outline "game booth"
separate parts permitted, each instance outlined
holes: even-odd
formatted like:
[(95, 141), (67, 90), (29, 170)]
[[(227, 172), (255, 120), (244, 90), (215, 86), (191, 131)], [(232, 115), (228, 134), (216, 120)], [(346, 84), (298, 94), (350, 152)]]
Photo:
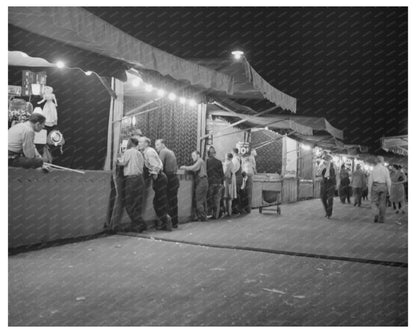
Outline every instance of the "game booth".
[(255, 149), (256, 153), (257, 174), (253, 177), (253, 208), (261, 207), (269, 201), (263, 194), (267, 192), (274, 191), (279, 193), (278, 202), (294, 202), (305, 199), (316, 198), (320, 197), (320, 175), (315, 172), (323, 151), (343, 147), (343, 132), (335, 128), (325, 118), (311, 117), (306, 117), (290, 114), (280, 114), (271, 109), (258, 112), (249, 107), (230, 100), (222, 100), (222, 103), (212, 103), (207, 106), (208, 117), (207, 130), (209, 137), (209, 145), (214, 145), (217, 151), (217, 157), (223, 158), (224, 154), (231, 151), (236, 145), (244, 145), (250, 149)]
[[(164, 138), (168, 147), (175, 151), (179, 164), (189, 164), (191, 151), (201, 149), (200, 138), (205, 131), (206, 92), (232, 93), (233, 81), (231, 77), (174, 56), (133, 38), (82, 8), (70, 7), (9, 7), (9, 127), (26, 120), (33, 111), (48, 115), (46, 131), (36, 135), (35, 143), (43, 158), (55, 166), (49, 174), (31, 169), (9, 168), (9, 248), (13, 249), (38, 244), (93, 235), (113, 229), (116, 224), (128, 222), (123, 206), (123, 180), (116, 162), (123, 149), (123, 144), (129, 136), (142, 133), (152, 139)], [(192, 180), (187, 174), (180, 174), (179, 213), (181, 222), (191, 218)], [(146, 193), (144, 216), (147, 223), (153, 223), (155, 216), (151, 203), (153, 192), (148, 183)]]

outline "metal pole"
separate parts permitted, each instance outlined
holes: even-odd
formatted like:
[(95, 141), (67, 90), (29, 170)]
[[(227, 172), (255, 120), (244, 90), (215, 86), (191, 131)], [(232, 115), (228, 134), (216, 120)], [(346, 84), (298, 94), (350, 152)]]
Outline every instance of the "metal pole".
[[(277, 108), (277, 106), (274, 106), (257, 114), (249, 117), (244, 118), (236, 122), (231, 124), (223, 129), (219, 132), (216, 134), (220, 133), (229, 128), (235, 127), (235, 126), (250, 120), (250, 118), (259, 117), (259, 116), (272, 111), (273, 110)], [(210, 134), (203, 136), (200, 139), (200, 140), (205, 139), (205, 138), (210, 136)], [(239, 116), (237, 113), (233, 112), (238, 118)]]

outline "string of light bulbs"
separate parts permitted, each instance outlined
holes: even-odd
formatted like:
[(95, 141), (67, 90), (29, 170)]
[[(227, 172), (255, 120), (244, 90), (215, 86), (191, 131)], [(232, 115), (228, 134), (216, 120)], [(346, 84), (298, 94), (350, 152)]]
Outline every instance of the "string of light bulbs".
[[(144, 83), (141, 78), (137, 78), (133, 80), (132, 84), (134, 87), (138, 87), (144, 84), (144, 88), (146, 92), (150, 93), (156, 90), (156, 94), (160, 97), (166, 97), (171, 101), (178, 100), (180, 104), (187, 104), (191, 107), (197, 106), (197, 102), (193, 99), (188, 99), (182, 96), (178, 98), (177, 95), (172, 92), (169, 93), (162, 89), (158, 89), (154, 87), (148, 83)], [(60, 60), (55, 63), (56, 67), (60, 69), (66, 68), (71, 69), (77, 69), (82, 71), (85, 75), (89, 76), (92, 74), (99, 75), (95, 72), (91, 71), (85, 71), (78, 67), (67, 67), (63, 61)]]

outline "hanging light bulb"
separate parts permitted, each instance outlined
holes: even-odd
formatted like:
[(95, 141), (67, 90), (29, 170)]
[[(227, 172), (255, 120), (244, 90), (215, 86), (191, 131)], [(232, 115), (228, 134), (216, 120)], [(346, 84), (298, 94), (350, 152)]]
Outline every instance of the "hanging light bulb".
[(136, 118), (134, 115), (132, 118), (132, 125), (135, 126), (136, 124)]
[(141, 83), (141, 80), (138, 78), (137, 78), (133, 80), (132, 84), (134, 87), (138, 87)]
[(147, 84), (145, 85), (145, 89), (147, 92), (151, 92), (153, 90), (153, 86), (151, 84)]
[(85, 75), (90, 76), (92, 73), (92, 71), (87, 71), (86, 70)]
[(301, 148), (307, 151), (309, 151), (313, 148), (310, 146), (305, 144), (301, 144)]
[(65, 66), (64, 62), (60, 61), (57, 61), (56, 63), (56, 67), (61, 69), (65, 67)]
[(182, 97), (181, 98), (180, 96), (179, 101), (181, 104), (185, 104), (186, 102), (186, 98)]
[(173, 93), (169, 93), (168, 98), (173, 101), (176, 99), (176, 95)]
[(239, 50), (234, 50), (236, 51), (232, 51), (232, 54), (235, 60), (240, 60), (244, 54), (244, 52)]
[(159, 89), (157, 92), (158, 96), (163, 97), (165, 95), (165, 91), (163, 89)]
[(194, 99), (190, 99), (192, 100), (189, 100), (189, 105), (192, 106), (196, 106), (196, 101)]

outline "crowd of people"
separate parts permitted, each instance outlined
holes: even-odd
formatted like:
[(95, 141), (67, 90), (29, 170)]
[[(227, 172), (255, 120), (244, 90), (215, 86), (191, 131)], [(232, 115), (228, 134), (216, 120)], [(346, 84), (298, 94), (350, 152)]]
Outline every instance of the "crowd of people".
[[(122, 166), (125, 180), (125, 206), (132, 223), (127, 229), (137, 232), (143, 232), (147, 227), (142, 217), (143, 196), (146, 178), (151, 178), (154, 195), (153, 206), (158, 219), (156, 229), (170, 231), (178, 226), (178, 196), (179, 184), (177, 159), (174, 152), (166, 147), (163, 139), (156, 140), (155, 148), (151, 148), (151, 139), (142, 136), (138, 138), (131, 137), (128, 141), (127, 149), (117, 163)], [(243, 154), (236, 148), (226, 154), (224, 161), (217, 159), (215, 148), (211, 146), (208, 151), (208, 158), (204, 161), (198, 151), (191, 152), (193, 164), (179, 168), (193, 174), (194, 180), (193, 202), (194, 212), (193, 220), (200, 221), (251, 213), (253, 177), (256, 172), (255, 150), (251, 149), (248, 153)], [(393, 164), (387, 168), (383, 157), (379, 155), (371, 172), (366, 173), (359, 164), (352, 174), (346, 166), (342, 164), (339, 174), (335, 169), (331, 154), (324, 152), (320, 173), (321, 179), (320, 195), (327, 218), (331, 218), (333, 211), (333, 201), (337, 190), (343, 204), (350, 203), (353, 195), (354, 205), (360, 207), (363, 199), (370, 199), (375, 223), (384, 223), (386, 208), (391, 206), (397, 214), (405, 212), (407, 176), (399, 165)], [(34, 136), (44, 128), (46, 117), (35, 113), (30, 116), (29, 120), (11, 127), (8, 133), (8, 156), (9, 166), (28, 168), (44, 168), (44, 163), (34, 144)], [(337, 176), (339, 176), (339, 185), (337, 189)]]
[[(154, 195), (153, 206), (158, 218), (156, 229), (170, 231), (178, 226), (178, 198), (179, 180), (177, 175), (178, 167), (175, 153), (167, 148), (163, 139), (156, 140), (154, 149), (150, 146), (152, 140), (143, 136), (137, 139), (132, 137), (128, 141), (127, 148), (117, 163), (122, 166), (125, 180), (125, 207), (132, 223), (127, 228), (117, 227), (120, 231), (142, 232), (148, 228), (142, 218), (142, 209), (145, 178), (151, 178)], [(193, 202), (194, 212), (193, 221), (204, 221), (243, 214), (251, 213), (251, 204), (253, 176), (256, 172), (255, 155), (254, 149), (243, 157), (235, 147), (232, 153), (228, 153), (224, 162), (217, 159), (215, 148), (211, 146), (208, 151), (208, 157), (205, 162), (198, 151), (193, 151), (191, 155), (194, 164), (187, 166), (181, 166), (179, 169), (192, 173), (194, 181)]]
[[(396, 214), (405, 213), (404, 208), (406, 199), (405, 190), (405, 185), (407, 182), (407, 178), (401, 166), (396, 164), (387, 167), (382, 156), (377, 156), (376, 163), (371, 172), (365, 172), (359, 163), (352, 175), (348, 169), (342, 164), (339, 174), (339, 179), (338, 194), (342, 204), (351, 204), (351, 196), (352, 194), (354, 201), (354, 206), (360, 207), (363, 200), (370, 199), (375, 223), (385, 223), (386, 207), (392, 206)], [(331, 218), (333, 211), (333, 201), (336, 191), (337, 182), (336, 171), (330, 155), (325, 153), (323, 157), (324, 161), (321, 173), (322, 178), (321, 183), (321, 198), (327, 219)]]

